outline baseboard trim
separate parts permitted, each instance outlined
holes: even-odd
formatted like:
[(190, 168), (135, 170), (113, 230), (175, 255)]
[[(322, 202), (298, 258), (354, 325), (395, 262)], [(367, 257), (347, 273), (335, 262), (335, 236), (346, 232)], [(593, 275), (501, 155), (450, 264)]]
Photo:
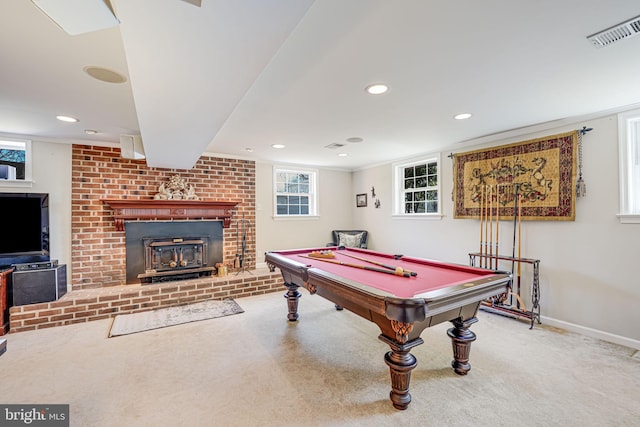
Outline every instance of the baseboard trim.
[(567, 322), (544, 316), (541, 316), (541, 323), (551, 326), (556, 327), (587, 336), (627, 347), (637, 350), (640, 350), (640, 340), (638, 340), (610, 333)]

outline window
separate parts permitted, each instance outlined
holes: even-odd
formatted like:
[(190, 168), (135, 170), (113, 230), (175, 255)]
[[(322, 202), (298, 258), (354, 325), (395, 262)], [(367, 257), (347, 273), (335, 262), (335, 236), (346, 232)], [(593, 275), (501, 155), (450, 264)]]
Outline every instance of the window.
[(9, 185), (14, 186), (21, 182), (26, 183), (30, 183), (32, 179), (31, 160), (31, 141), (3, 139), (0, 139), (0, 183), (5, 186)]
[(275, 205), (274, 210), (275, 217), (308, 217), (317, 215), (316, 182), (317, 172), (312, 170), (296, 170), (290, 169), (274, 168)]
[(619, 139), (619, 159), (620, 181), (620, 210), (619, 217), (621, 222), (626, 223), (640, 223), (640, 110), (632, 110), (618, 115)]
[(439, 156), (436, 156), (413, 161), (394, 164), (394, 214), (404, 216), (440, 216), (440, 189)]

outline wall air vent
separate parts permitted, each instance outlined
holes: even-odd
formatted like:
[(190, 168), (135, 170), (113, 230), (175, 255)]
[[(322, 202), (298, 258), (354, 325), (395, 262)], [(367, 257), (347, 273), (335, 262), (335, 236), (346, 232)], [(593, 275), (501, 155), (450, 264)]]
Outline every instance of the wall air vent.
[(612, 27), (589, 36), (587, 38), (595, 47), (599, 48), (607, 46), (624, 39), (640, 34), (640, 16), (639, 16), (619, 24)]
[(326, 146), (324, 147), (326, 148), (333, 149), (337, 149), (345, 146), (345, 144), (337, 143), (333, 143)]

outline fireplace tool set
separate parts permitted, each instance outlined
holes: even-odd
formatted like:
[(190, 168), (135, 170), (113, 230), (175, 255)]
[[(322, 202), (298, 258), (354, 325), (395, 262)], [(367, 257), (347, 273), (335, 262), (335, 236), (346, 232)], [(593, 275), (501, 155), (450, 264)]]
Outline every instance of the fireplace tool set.
[(238, 268), (237, 275), (245, 271), (251, 273), (245, 266), (245, 262), (247, 258), (247, 236), (248, 230), (251, 225), (249, 221), (245, 220), (244, 213), (243, 214), (242, 219), (237, 221), (236, 226), (236, 239), (237, 245), (235, 266)]

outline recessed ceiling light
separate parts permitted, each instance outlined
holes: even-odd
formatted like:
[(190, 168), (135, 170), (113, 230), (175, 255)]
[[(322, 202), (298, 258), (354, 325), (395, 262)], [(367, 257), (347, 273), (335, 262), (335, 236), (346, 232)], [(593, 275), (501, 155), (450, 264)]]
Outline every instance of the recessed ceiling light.
[(88, 129), (86, 129), (84, 130), (85, 134), (92, 135), (94, 135), (98, 133), (96, 130)]
[(285, 146), (284, 144), (272, 144), (272, 148), (278, 149), (282, 149), (286, 147)]
[(454, 119), (458, 120), (462, 120), (470, 118), (473, 115), (470, 113), (461, 113), (454, 116)]
[(252, 152), (254, 151), (253, 148), (248, 147), (244, 149), (246, 152)]
[(387, 85), (379, 83), (375, 83), (377, 84), (372, 84), (366, 87), (365, 90), (370, 94), (374, 95), (378, 95), (386, 93), (389, 89)]
[(352, 143), (358, 143), (363, 141), (363, 138), (359, 137), (349, 137), (351, 138), (347, 138), (346, 141)]
[(56, 120), (57, 119), (64, 122), (74, 123), (79, 121), (78, 119), (73, 117), (61, 115), (56, 116)]
[(346, 157), (349, 155), (346, 153), (339, 153), (338, 156), (341, 157)]
[(90, 76), (98, 80), (109, 83), (123, 83), (127, 81), (127, 78), (121, 74), (111, 70), (104, 68), (96, 66), (86, 66), (83, 70)]

